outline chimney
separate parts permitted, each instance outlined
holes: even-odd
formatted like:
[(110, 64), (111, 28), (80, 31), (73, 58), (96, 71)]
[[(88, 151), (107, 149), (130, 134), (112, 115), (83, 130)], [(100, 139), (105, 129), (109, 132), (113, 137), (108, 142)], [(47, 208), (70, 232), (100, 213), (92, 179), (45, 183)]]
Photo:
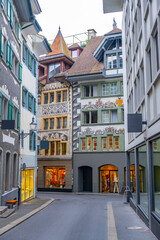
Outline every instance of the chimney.
[(116, 29), (117, 28), (117, 24), (115, 20), (115, 18), (113, 18), (113, 29)]
[(88, 40), (89, 40), (96, 37), (97, 32), (93, 29), (89, 29), (87, 30), (88, 32)]

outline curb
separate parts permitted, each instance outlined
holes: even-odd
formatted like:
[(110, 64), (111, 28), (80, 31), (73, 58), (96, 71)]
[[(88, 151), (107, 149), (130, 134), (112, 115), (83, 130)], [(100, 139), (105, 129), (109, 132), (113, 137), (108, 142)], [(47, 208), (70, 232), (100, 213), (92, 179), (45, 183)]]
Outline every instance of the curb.
[(34, 215), (38, 212), (45, 208), (46, 207), (54, 201), (56, 199), (51, 199), (49, 200), (45, 203), (39, 207), (35, 209), (27, 214), (15, 220), (9, 224), (4, 227), (0, 229), (0, 236), (5, 233), (11, 229), (15, 227), (26, 220)]

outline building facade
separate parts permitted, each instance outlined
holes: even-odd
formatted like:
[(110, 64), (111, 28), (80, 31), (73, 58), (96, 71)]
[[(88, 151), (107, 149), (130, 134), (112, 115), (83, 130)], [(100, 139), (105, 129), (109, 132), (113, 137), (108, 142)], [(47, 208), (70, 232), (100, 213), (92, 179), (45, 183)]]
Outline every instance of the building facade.
[(6, 201), (10, 200), (15, 198), (18, 199), (18, 168), (19, 146), (19, 140), (20, 118), (20, 97), (21, 75), (21, 55), (20, 32), (20, 25), (19, 16), (16, 8), (13, 1), (6, 1), (1, 1), (0, 10), (0, 72), (0, 129), (2, 126), (2, 120), (15, 120), (15, 124), (14, 129), (10, 130), (0, 130), (0, 205), (5, 205)]
[(39, 94), (38, 117), (38, 144), (45, 140), (49, 142), (49, 149), (39, 149), (38, 154), (38, 186), (39, 190), (59, 190), (72, 191), (72, 89), (70, 84), (65, 79), (65, 72), (72, 66), (74, 62), (70, 55), (60, 29), (51, 47), (52, 51), (48, 54), (40, 59), (39, 72)]
[(116, 27), (116, 24), (113, 30), (104, 36), (91, 39), (75, 63), (69, 71), (67, 78), (72, 85), (73, 89), (73, 168), (74, 190), (76, 192), (90, 191), (91, 192), (119, 192), (119, 188), (124, 184), (124, 169), (125, 165), (124, 160), (124, 130), (123, 107), (123, 76), (122, 53), (122, 39), (121, 30)]
[[(131, 188), (132, 196), (129, 201), (133, 207), (158, 238), (160, 240), (160, 201), (159, 197), (160, 185), (159, 186), (160, 178), (160, 117), (159, 97), (160, 89), (160, 18), (159, 14), (160, 10), (160, 0), (148, 1), (125, 1), (122, 7), (122, 2), (117, 0), (116, 7), (119, 11), (123, 9), (123, 37), (124, 71), (125, 106), (126, 112), (125, 117), (127, 121), (127, 113), (142, 114), (142, 120), (146, 122), (142, 126), (142, 131), (137, 133), (128, 133), (126, 125), (125, 145), (128, 172), (128, 187)], [(115, 6), (109, 1), (104, 1), (104, 12), (115, 11)]]

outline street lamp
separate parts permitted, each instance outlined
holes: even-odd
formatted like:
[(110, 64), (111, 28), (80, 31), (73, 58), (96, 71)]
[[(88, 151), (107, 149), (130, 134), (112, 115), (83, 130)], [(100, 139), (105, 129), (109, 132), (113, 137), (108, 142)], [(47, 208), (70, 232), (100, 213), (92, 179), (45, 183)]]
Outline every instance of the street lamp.
[(20, 137), (22, 140), (28, 136), (33, 134), (32, 133), (36, 131), (36, 128), (37, 124), (34, 119), (34, 117), (32, 117), (32, 120), (30, 124), (31, 129), (32, 130), (28, 133), (21, 132), (20, 135)]

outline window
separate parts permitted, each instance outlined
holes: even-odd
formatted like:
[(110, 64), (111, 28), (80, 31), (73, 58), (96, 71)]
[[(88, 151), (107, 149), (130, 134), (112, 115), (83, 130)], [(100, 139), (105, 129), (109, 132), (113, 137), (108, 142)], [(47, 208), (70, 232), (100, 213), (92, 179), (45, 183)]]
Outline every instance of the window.
[(103, 151), (106, 151), (107, 149), (107, 137), (103, 138), (102, 139), (102, 147)]
[(54, 119), (53, 117), (50, 121), (50, 129), (54, 129)]
[(61, 188), (59, 189), (65, 188), (65, 175), (66, 171), (65, 167), (61, 167), (57, 166), (55, 167), (45, 168), (45, 187), (48, 188)]
[(54, 103), (54, 92), (53, 92), (51, 93), (50, 94), (50, 103)]
[(4, 0), (1, 0), (1, 7), (4, 8)]
[(67, 117), (64, 117), (63, 120), (63, 128), (67, 128)]
[(107, 55), (107, 69), (113, 69), (117, 68), (117, 59), (116, 54), (111, 54), (113, 55)]
[(60, 129), (61, 127), (61, 118), (57, 118), (57, 129)]
[(97, 85), (85, 85), (87, 86), (83, 86), (83, 96), (86, 97), (96, 97), (97, 95)]
[(86, 139), (85, 138), (81, 140), (82, 151), (85, 151), (86, 147)]
[(32, 130), (30, 130), (29, 141), (29, 148), (31, 151), (35, 151), (36, 147), (36, 133)]
[(110, 83), (106, 84), (103, 84), (102, 87), (102, 95), (105, 96), (114, 95), (118, 94), (117, 83)]
[(92, 140), (93, 144), (93, 151), (96, 151), (97, 149), (97, 138), (93, 138)]
[(119, 150), (119, 137), (115, 137), (115, 150)]
[(8, 120), (8, 99), (6, 98), (1, 94), (1, 98), (0, 96), (1, 102), (1, 110), (0, 115), (1, 113), (1, 119), (4, 120)]
[(118, 56), (119, 68), (123, 68), (123, 58), (122, 53), (118, 53), (120, 54)]
[(63, 91), (63, 101), (67, 101), (67, 91), (65, 91), (67, 90)]
[(91, 111), (91, 123), (97, 123), (97, 111)]
[(155, 40), (156, 44), (155, 43), (156, 47), (156, 59), (157, 61), (156, 60), (157, 64), (157, 71), (158, 71), (160, 66), (159, 55), (159, 46), (158, 35), (158, 31), (157, 31), (155, 36)]
[(109, 123), (110, 121), (109, 111), (108, 110), (106, 111), (102, 111), (102, 123)]
[(45, 119), (44, 122), (44, 129), (47, 130), (48, 130), (48, 121), (49, 123), (48, 119)]
[(61, 102), (61, 92), (57, 92), (57, 102)]
[(51, 80), (56, 74), (60, 73), (60, 64), (58, 63), (56, 64), (49, 65), (49, 80)]
[(60, 155), (60, 149), (61, 151), (60, 145), (60, 141), (56, 141), (56, 155)]
[(0, 56), (3, 57), (4, 55), (4, 36), (2, 32), (2, 31), (1, 29), (0, 43)]
[(12, 69), (12, 46), (7, 40), (7, 49), (6, 58), (6, 62), (9, 68)]
[(51, 142), (50, 145), (51, 149), (51, 153), (49, 154), (54, 155), (55, 155), (55, 142)]
[(62, 155), (66, 155), (67, 153), (67, 144), (66, 143), (62, 143)]
[(84, 112), (84, 122), (85, 124), (89, 124), (89, 112)]
[(48, 104), (48, 93), (45, 93), (44, 96), (44, 104)]
[(117, 123), (118, 122), (117, 111), (118, 110), (112, 110), (111, 113), (111, 123)]
[(87, 137), (87, 150), (90, 151), (91, 151), (91, 137)]
[(72, 58), (76, 58), (77, 56), (77, 50), (73, 50), (72, 53)]
[(113, 136), (109, 136), (108, 138), (109, 144), (109, 150), (113, 150)]

